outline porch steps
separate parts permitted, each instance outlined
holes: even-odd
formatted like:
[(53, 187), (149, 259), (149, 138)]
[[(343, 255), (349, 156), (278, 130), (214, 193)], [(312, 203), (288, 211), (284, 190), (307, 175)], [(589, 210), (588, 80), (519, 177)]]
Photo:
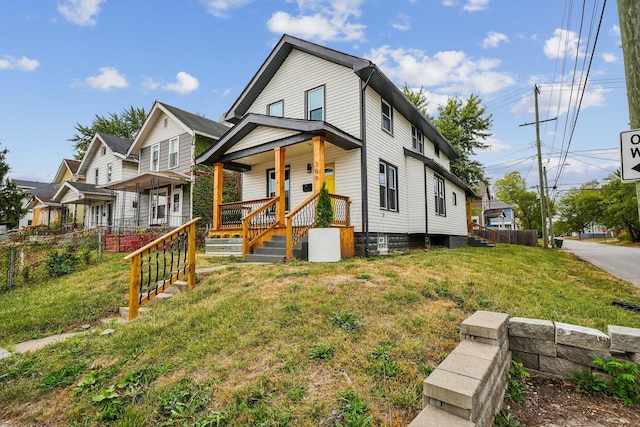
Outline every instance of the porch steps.
[(205, 241), (205, 253), (209, 255), (231, 255), (242, 256), (242, 238), (206, 238)]
[[(246, 254), (243, 259), (248, 262), (260, 262), (273, 263), (284, 262), (286, 257), (286, 237), (283, 235), (273, 235), (271, 240), (264, 242), (262, 247), (255, 248), (253, 254)], [(293, 257), (299, 259), (308, 259), (308, 247), (307, 238), (305, 237), (293, 250)]]
[(494, 247), (495, 245), (491, 243), (484, 239), (483, 239), (476, 236), (470, 235), (468, 237), (468, 246), (475, 247)]

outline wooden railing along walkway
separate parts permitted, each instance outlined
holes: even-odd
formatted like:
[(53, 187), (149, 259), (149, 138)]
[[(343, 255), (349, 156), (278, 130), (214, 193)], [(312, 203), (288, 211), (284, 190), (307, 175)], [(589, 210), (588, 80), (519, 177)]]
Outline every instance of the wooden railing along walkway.
[(484, 240), (495, 245), (497, 241), (496, 235), (496, 231), (490, 228), (474, 223), (468, 223), (468, 229), (471, 234)]
[(130, 321), (137, 316), (140, 307), (150, 301), (172, 284), (186, 276), (188, 289), (194, 289), (195, 283), (196, 222), (201, 218), (196, 218), (164, 235), (125, 257), (124, 259), (131, 262), (129, 294), (129, 310), (128, 317)]

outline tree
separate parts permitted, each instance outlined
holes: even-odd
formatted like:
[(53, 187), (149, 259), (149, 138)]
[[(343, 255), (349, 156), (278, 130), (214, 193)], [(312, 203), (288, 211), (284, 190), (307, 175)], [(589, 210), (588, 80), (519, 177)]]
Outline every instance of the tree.
[(638, 202), (635, 187), (636, 183), (623, 183), (620, 178), (620, 172), (619, 171), (606, 177), (602, 186), (603, 193), (602, 198), (603, 201), (600, 209), (601, 215), (598, 219), (600, 224), (604, 225), (618, 233), (625, 231), (629, 236), (631, 240), (636, 242), (640, 241), (640, 221), (638, 215)]
[(471, 94), (465, 103), (460, 99), (449, 98), (446, 105), (438, 107), (438, 116), (432, 122), (440, 132), (452, 145), (460, 157), (451, 161), (451, 172), (472, 188), (476, 187), (479, 182), (487, 182), (482, 164), (478, 161), (470, 159), (479, 150), (490, 148), (484, 141), (492, 135), (490, 131), (492, 124), (492, 115), (486, 115), (486, 107), (481, 106), (481, 100), (478, 95)]
[(534, 229), (541, 230), (541, 217), (539, 201), (535, 192), (527, 191), (525, 179), (516, 170), (497, 180), (494, 185), (495, 194), (498, 199), (512, 206), (515, 216), (521, 221), (521, 228), (526, 229)]
[(403, 88), (403, 93), (407, 98), (418, 110), (418, 111), (428, 119), (431, 120), (427, 112), (427, 107), (429, 103), (427, 99), (424, 87), (421, 86), (417, 91), (410, 89), (405, 81)]
[(124, 109), (121, 114), (113, 113), (108, 113), (107, 117), (101, 116), (96, 114), (90, 126), (85, 126), (77, 123), (75, 127), (77, 133), (72, 136), (69, 140), (73, 143), (73, 147), (76, 152), (75, 157), (78, 160), (82, 160), (95, 134), (99, 132), (132, 140), (136, 137), (147, 117), (147, 113), (144, 108), (135, 108), (131, 105), (128, 109)]
[(559, 233), (568, 232), (584, 232), (584, 229), (591, 223), (599, 220), (602, 216), (601, 208), (603, 200), (602, 197), (604, 192), (600, 191), (598, 181), (594, 180), (583, 184), (578, 188), (572, 188), (566, 192), (564, 196), (560, 199), (558, 206), (558, 213), (559, 219), (555, 222), (554, 227)]
[(18, 224), (20, 219), (26, 211), (23, 207), (24, 194), (8, 176), (10, 168), (6, 160), (6, 155), (9, 149), (5, 148), (0, 151), (0, 223), (5, 224), (10, 228), (15, 228)]

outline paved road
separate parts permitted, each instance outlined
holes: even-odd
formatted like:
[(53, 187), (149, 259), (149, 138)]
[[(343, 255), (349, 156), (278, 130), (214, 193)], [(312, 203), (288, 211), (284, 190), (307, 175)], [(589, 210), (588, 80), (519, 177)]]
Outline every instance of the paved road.
[(634, 247), (626, 247), (574, 240), (564, 239), (562, 249), (573, 253), (580, 258), (608, 272), (614, 276), (629, 282), (640, 288), (640, 248)]

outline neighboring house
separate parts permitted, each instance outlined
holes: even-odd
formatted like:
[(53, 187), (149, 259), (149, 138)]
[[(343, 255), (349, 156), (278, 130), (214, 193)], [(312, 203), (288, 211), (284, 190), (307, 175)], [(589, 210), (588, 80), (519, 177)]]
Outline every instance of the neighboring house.
[(32, 225), (33, 217), (33, 208), (28, 208), (30, 202), (32, 197), (32, 191), (36, 188), (41, 186), (46, 185), (46, 183), (35, 181), (14, 179), (13, 181), (18, 189), (22, 191), (25, 195), (23, 205), (27, 212), (21, 217), (17, 228), (21, 230)]
[(497, 199), (489, 199), (486, 203), (483, 213), (486, 228), (487, 227), (502, 230), (517, 230), (518, 228), (517, 220), (514, 214), (513, 208), (509, 205)]
[[(303, 208), (311, 195), (318, 193), (323, 181), (332, 194), (345, 196), (347, 213), (337, 212), (345, 223), (353, 227), (356, 252), (365, 255), (385, 249), (423, 248), (428, 245), (463, 246), (467, 244), (469, 215), (465, 198), (474, 192), (450, 172), (450, 161), (458, 157), (452, 146), (372, 61), (342, 53), (285, 34), (223, 118), (234, 125), (215, 145), (197, 158), (197, 163), (213, 166), (219, 189), (223, 169), (241, 171), (243, 204), (239, 204), (236, 214), (221, 206), (220, 192), (214, 192), (214, 231), (230, 227), (226, 222), (246, 214), (265, 198), (275, 205), (270, 211), (274, 217), (269, 233), (284, 234), (286, 215)], [(307, 215), (307, 221), (313, 221), (313, 213)]]
[(60, 186), (53, 198), (57, 202), (61, 203), (68, 212), (72, 213), (73, 222), (83, 224), (85, 228), (92, 228), (98, 226), (126, 226), (135, 224), (137, 200), (137, 194), (105, 189), (105, 185), (135, 176), (138, 168), (137, 158), (126, 155), (132, 143), (129, 139), (98, 133), (92, 139), (75, 175), (78, 181), (67, 180)]
[(126, 153), (127, 157), (134, 157), (138, 159), (138, 168), (134, 176), (122, 178), (102, 187), (108, 189), (137, 194), (139, 202), (136, 206), (137, 211), (134, 225), (144, 227), (152, 226), (173, 227), (181, 225), (189, 221), (192, 216), (192, 195), (196, 150), (203, 150), (214, 144), (230, 127), (157, 101), (153, 105), (146, 120), (137, 136)]

